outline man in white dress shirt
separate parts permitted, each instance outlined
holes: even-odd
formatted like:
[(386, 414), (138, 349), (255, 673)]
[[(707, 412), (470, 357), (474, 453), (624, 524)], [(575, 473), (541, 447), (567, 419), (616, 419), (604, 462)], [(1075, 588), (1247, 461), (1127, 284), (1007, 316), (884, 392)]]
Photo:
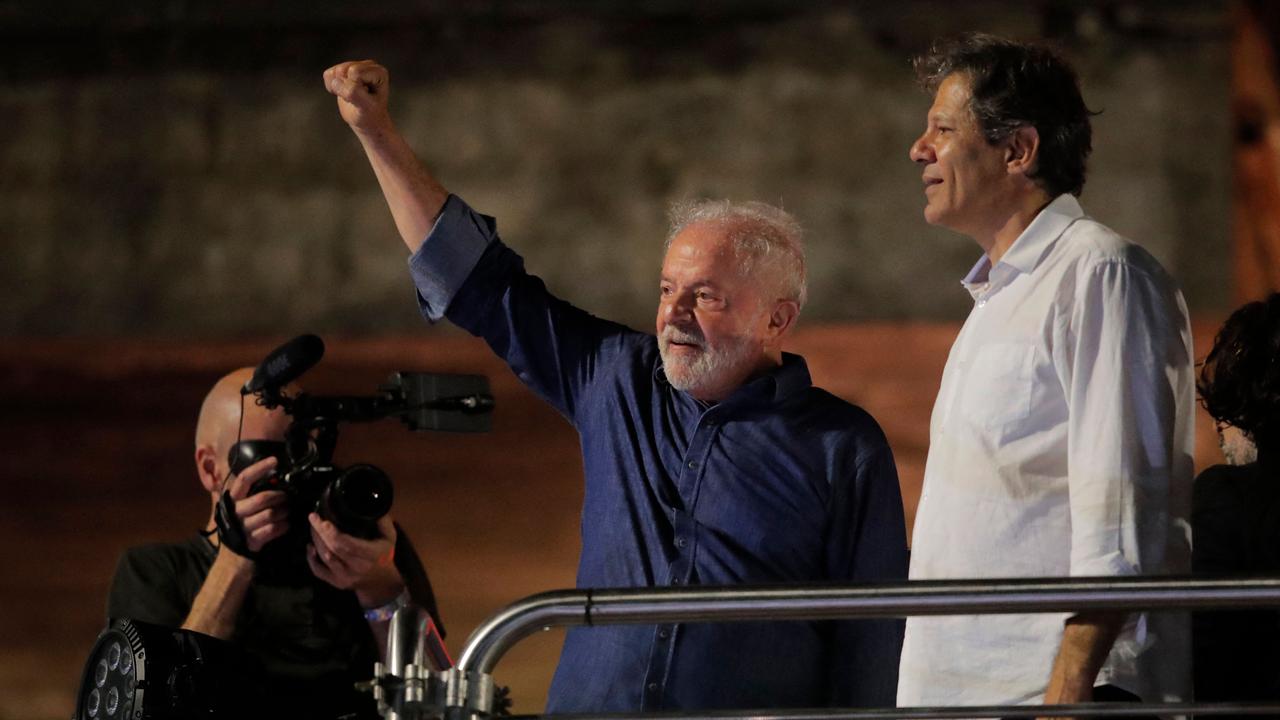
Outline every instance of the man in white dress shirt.
[[(911, 579), (1151, 575), (1189, 572), (1188, 512), (1192, 472), (1194, 390), (1190, 331), (1185, 304), (1173, 280), (1148, 253), (1086, 215), (1078, 202), (1091, 143), (1089, 116), (1074, 73), (1064, 61), (1045, 49), (974, 34), (937, 48), (915, 63), (923, 84), (936, 94), (924, 132), (909, 151), (923, 173), (926, 221), (971, 236), (985, 253), (962, 282), (976, 302), (950, 351), (932, 417), (923, 491), (915, 521), (910, 574)], [(898, 701), (901, 706), (1058, 703), (1119, 699), (1159, 702), (1184, 698), (1189, 684), (1187, 630), (1181, 614), (1076, 613), (909, 618), (901, 661)]]

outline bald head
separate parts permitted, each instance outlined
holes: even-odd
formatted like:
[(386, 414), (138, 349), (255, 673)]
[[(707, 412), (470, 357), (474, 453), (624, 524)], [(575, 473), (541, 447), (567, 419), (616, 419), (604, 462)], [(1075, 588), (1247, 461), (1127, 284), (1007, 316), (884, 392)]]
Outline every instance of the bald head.
[(208, 393), (201, 407), (195, 435), (196, 462), (203, 479), (205, 475), (222, 479), (228, 474), (227, 453), (238, 437), (243, 440), (282, 440), (289, 424), (288, 416), (280, 409), (269, 410), (257, 404), (254, 397), (241, 395), (240, 390), (253, 374), (253, 368), (241, 368), (221, 378)]

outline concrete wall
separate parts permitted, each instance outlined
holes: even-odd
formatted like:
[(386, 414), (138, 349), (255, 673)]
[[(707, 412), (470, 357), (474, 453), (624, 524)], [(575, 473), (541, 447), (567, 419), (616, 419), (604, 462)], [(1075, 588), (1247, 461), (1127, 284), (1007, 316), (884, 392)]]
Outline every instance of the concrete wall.
[(880, 319), (951, 320), (963, 316), (969, 302), (956, 283), (978, 254), (969, 240), (924, 225), (918, 171), (905, 157), (930, 100), (914, 88), (907, 58), (939, 34), (977, 28), (1022, 37), (1057, 35), (1083, 75), (1087, 101), (1097, 110), (1096, 149), (1083, 201), (1092, 214), (1147, 245), (1184, 283), (1193, 311), (1220, 312), (1227, 294), (1228, 183), (1227, 18), (1218, 3), (928, 3), (909, 0), (884, 7), (719, 2), (688, 10), (683, 3), (436, 3), (355, 5), (139, 3), (121, 9), (70, 1), (56, 15), (35, 2), (9, 2), (0, 13), (0, 58), (7, 69), (0, 96), (0, 238), (0, 336), (283, 336), (304, 330), (366, 335), (419, 327), (398, 238), (365, 160), (318, 81), (323, 68), (342, 59), (374, 56), (392, 68), (395, 118), (447, 185), (499, 221), (506, 238), (555, 289), (586, 308), (645, 328), (651, 324), (666, 202), (693, 195), (776, 201), (796, 213), (810, 231), (811, 322)]

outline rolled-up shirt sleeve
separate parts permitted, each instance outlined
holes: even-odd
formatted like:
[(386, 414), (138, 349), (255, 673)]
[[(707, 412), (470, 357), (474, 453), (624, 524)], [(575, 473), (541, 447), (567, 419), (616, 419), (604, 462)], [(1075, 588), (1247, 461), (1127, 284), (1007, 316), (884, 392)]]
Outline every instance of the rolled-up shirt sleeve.
[(476, 213), (463, 201), (455, 195), (450, 195), (425, 241), (409, 259), (410, 273), (417, 290), (419, 308), (424, 317), (433, 323), (441, 320), (459, 289), (470, 275), (488, 246), (496, 238), (496, 224), (493, 218)]
[(420, 249), (409, 260), (410, 272), (416, 287), (420, 311), (430, 323), (444, 319), (481, 338), (505, 361), (522, 382), (573, 422), (578, 400), (593, 380), (597, 369), (613, 367), (616, 359), (630, 357), (630, 344), (648, 337), (613, 322), (600, 319), (551, 294), (540, 279), (526, 272), (522, 259), (500, 240), (494, 218), (476, 212), (456, 196), (450, 196)]
[(1112, 259), (1090, 267), (1080, 276), (1068, 325), (1069, 373), (1063, 380), (1069, 407), (1068, 475), (1071, 528), (1070, 572), (1074, 576), (1134, 575), (1164, 567), (1172, 500), (1180, 489), (1173, 487), (1184, 459), (1176, 456), (1181, 451), (1179, 405), (1189, 386), (1190, 342), (1185, 312), (1170, 312), (1170, 308), (1182, 309), (1181, 301), (1140, 269)]

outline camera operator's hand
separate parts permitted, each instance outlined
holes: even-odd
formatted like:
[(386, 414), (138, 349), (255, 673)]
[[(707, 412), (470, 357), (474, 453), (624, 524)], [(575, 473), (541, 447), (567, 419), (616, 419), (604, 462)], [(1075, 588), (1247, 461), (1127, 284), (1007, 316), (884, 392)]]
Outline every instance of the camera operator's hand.
[(362, 606), (367, 608), (382, 605), (394, 599), (404, 588), (404, 583), (394, 563), (396, 532), (392, 519), (386, 515), (378, 521), (379, 538), (365, 539), (342, 533), (334, 524), (313, 513), (310, 516), (312, 544), (308, 546), (307, 559), (313, 573), (316, 577), (338, 588), (353, 590)]
[(254, 556), (268, 543), (288, 530), (286, 498), (282, 491), (265, 491), (249, 495), (252, 485), (276, 471), (276, 458), (267, 458), (252, 465), (228, 482), (215, 509), (214, 517), (219, 539), (219, 550), (199, 591), (193, 601), (182, 627), (226, 640), (231, 638), (248, 589), (252, 582), (255, 570)]
[[(258, 461), (231, 479), (224, 494), (218, 518), (219, 536), (223, 547), (242, 556), (253, 557), (269, 542), (285, 534), (289, 530), (287, 498), (282, 490), (265, 490), (250, 495), (249, 491), (255, 483), (270, 476), (276, 471), (277, 459), (273, 457)], [(234, 509), (234, 513), (227, 513), (222, 509), (228, 506)]]
[(388, 111), (389, 83), (389, 74), (386, 68), (371, 60), (344, 62), (329, 68), (323, 74), (326, 89), (337, 98), (337, 103), (343, 120), (358, 134), (368, 134), (389, 130), (392, 125)]

